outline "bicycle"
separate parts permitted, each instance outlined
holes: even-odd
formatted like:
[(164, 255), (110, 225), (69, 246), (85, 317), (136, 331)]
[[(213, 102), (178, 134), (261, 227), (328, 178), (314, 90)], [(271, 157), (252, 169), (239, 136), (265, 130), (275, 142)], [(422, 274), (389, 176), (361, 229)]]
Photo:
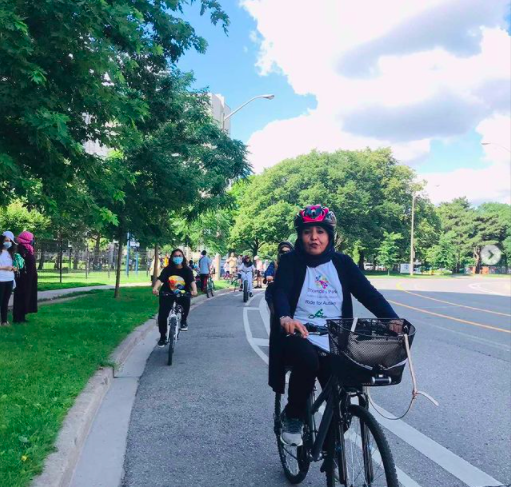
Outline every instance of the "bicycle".
[(179, 294), (165, 292), (161, 292), (161, 296), (168, 297), (176, 297), (172, 306), (167, 320), (168, 328), (168, 365), (171, 366), (173, 361), (173, 356), (175, 349), (176, 343), (179, 337), (183, 310), (182, 306), (178, 302), (179, 297), (185, 295), (186, 291), (180, 291)]
[(242, 282), (243, 300), (244, 304), (248, 301), (249, 297), (248, 285), (249, 283), (248, 278), (248, 274), (252, 274), (251, 272), (247, 272), (242, 270), (240, 272), (242, 276)]
[(214, 295), (214, 283), (213, 279), (211, 275), (209, 275), (206, 288), (206, 292), (207, 298), (215, 296)]
[[(319, 347), (320, 353), (329, 356), (331, 375), (325, 387), (318, 396), (315, 388), (308, 399), (303, 434), (302, 446), (290, 446), (281, 441), (282, 425), (281, 417), (285, 406), (285, 395), (275, 394), (274, 429), (277, 440), (279, 455), (286, 477), (293, 485), (305, 480), (311, 462), (323, 461), (321, 469), (326, 475), (327, 487), (399, 487), (395, 465), (389, 445), (381, 428), (369, 410), (368, 386), (382, 386), (398, 384), (407, 361), (409, 349), (415, 333), (415, 327), (405, 320), (399, 319), (342, 319), (327, 321), (327, 328), (306, 325), (311, 335), (328, 335), (329, 353)], [(316, 423), (316, 417), (324, 404), (324, 409), (319, 427)], [(396, 327), (401, 328), (401, 332), (392, 331)], [(352, 403), (357, 398), (358, 404)]]

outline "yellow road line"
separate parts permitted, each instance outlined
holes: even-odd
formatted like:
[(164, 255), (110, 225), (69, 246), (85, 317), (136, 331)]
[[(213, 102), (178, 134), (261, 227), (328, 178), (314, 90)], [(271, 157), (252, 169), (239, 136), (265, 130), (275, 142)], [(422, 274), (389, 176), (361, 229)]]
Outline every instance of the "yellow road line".
[(429, 311), (403, 304), (392, 300), (388, 300), (390, 303), (407, 308), (417, 311), (435, 316), (452, 320), (466, 324), (495, 331), (511, 334), (511, 330), (508, 330), (493, 326), (469, 321), (458, 318)]
[(492, 311), (480, 308), (468, 306), (439, 299), (427, 296), (424, 296), (414, 292), (409, 291), (403, 288), (401, 284), (397, 282), (396, 286), (399, 290), (412, 295), (420, 297), (424, 299), (427, 299), (439, 302), (456, 306), (483, 312), (510, 317), (511, 317), (511, 314), (504, 313), (500, 312)]

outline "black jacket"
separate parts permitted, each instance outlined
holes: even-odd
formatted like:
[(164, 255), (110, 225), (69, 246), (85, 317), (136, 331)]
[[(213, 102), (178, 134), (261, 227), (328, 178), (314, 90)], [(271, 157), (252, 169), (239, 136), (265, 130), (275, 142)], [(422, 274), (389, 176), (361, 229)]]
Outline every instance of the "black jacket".
[[(271, 318), (269, 361), (269, 384), (276, 393), (283, 393), (285, 384), (285, 366), (282, 359), (282, 341), (284, 333), (280, 323), (280, 317), (294, 315), (305, 278), (306, 272), (306, 265), (296, 252), (296, 250), (282, 256), (273, 288), (273, 298), (274, 312)], [(342, 313), (342, 318), (353, 318), (353, 312), (352, 295), (373, 314), (380, 318), (397, 318), (398, 316), (383, 296), (375, 289), (349, 256), (336, 252), (331, 259), (337, 271), (343, 292)]]

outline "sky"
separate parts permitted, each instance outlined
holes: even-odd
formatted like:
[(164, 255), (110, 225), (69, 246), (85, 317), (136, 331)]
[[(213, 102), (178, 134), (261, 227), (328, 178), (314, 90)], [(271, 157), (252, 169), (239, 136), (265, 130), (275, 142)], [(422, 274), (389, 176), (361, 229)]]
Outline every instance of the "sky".
[(511, 202), (511, 80), (510, 0), (356, 0), (219, 0), (231, 21), (227, 35), (199, 13), (198, 5), (187, 6), (184, 16), (209, 43), (206, 54), (188, 52), (177, 65), (181, 70), (194, 72), (197, 87), (223, 95), (232, 110), (257, 94), (275, 94), (274, 100), (256, 99), (231, 118), (231, 136), (248, 144), (249, 158), (255, 172), (259, 173), (283, 160), (316, 150), (327, 151), (390, 147), (399, 162), (411, 166), (426, 183), (426, 193), (435, 204), (465, 195), (473, 204), (489, 201)]

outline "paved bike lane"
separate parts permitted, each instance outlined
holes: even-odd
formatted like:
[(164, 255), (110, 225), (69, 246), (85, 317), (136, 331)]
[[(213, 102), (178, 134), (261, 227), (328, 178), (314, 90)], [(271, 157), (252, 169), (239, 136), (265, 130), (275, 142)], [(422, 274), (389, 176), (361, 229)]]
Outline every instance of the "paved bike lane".
[[(174, 366), (166, 366), (166, 349), (155, 349), (148, 361), (146, 369), (141, 379), (131, 418), (125, 462), (124, 487), (169, 487), (288, 486), (282, 472), (272, 429), (273, 394), (267, 383), (267, 366), (254, 352), (246, 340), (243, 322), (243, 305), (240, 293), (231, 293), (214, 299), (192, 311), (189, 318), (189, 332), (182, 334), (174, 355)], [(302, 485), (323, 485), (324, 481), (317, 468), (313, 471)]]

